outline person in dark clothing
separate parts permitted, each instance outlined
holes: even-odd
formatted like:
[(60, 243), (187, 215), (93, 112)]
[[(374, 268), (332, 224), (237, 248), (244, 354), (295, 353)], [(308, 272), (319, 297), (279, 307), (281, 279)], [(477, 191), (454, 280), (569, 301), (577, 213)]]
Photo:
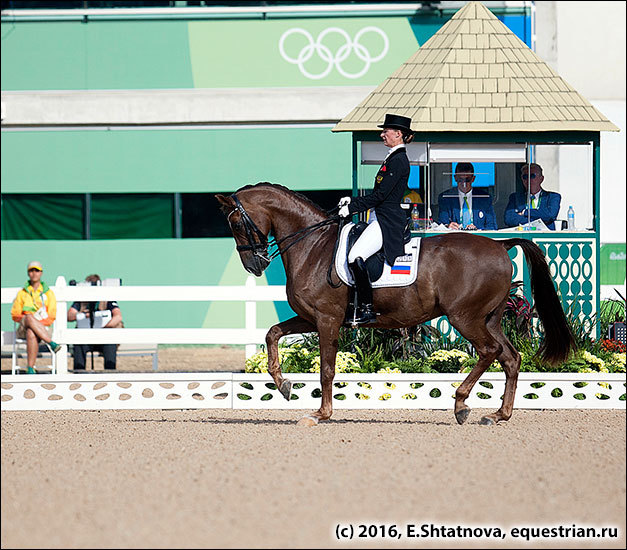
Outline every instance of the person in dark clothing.
[(339, 203), (339, 215), (343, 217), (369, 210), (368, 226), (350, 250), (348, 256), (348, 264), (354, 279), (357, 292), (357, 303), (350, 320), (351, 324), (367, 324), (377, 321), (373, 306), (372, 289), (364, 261), (383, 247), (384, 256), (389, 265), (393, 265), (396, 258), (404, 253), (403, 235), (407, 219), (406, 213), (401, 207), (410, 172), (410, 167), (405, 146), (413, 140), (410, 118), (392, 114), (386, 114), (384, 124), (377, 126), (383, 129), (380, 135), (385, 145), (390, 149), (375, 178), (374, 188), (371, 194), (361, 197), (343, 197)]
[[(117, 328), (123, 326), (122, 313), (116, 301), (103, 302), (96, 303), (74, 302), (68, 310), (67, 321), (77, 321), (77, 328)], [(104, 370), (116, 370), (117, 344), (95, 344), (91, 345), (75, 344), (73, 350), (74, 370), (85, 370), (86, 356), (89, 351), (96, 351), (101, 352), (104, 358)], [(88, 276), (85, 280), (92, 284), (99, 284), (101, 278), (96, 273)]]
[(542, 167), (534, 162), (521, 166), (521, 177), (525, 191), (512, 193), (505, 210), (505, 224), (510, 228), (540, 219), (544, 222), (548, 229), (555, 230), (555, 221), (560, 211), (561, 197), (559, 193), (545, 190), (541, 187), (544, 180)]

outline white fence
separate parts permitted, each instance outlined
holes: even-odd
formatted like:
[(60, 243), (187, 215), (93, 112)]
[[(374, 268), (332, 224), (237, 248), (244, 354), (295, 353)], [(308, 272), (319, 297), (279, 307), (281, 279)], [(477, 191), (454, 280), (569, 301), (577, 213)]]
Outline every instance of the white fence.
[[(54, 326), (53, 340), (62, 345), (62, 349), (57, 353), (57, 374), (67, 374), (68, 357), (67, 344), (215, 344), (246, 345), (246, 357), (255, 353), (256, 345), (265, 342), (266, 328), (256, 328), (256, 303), (262, 301), (287, 301), (285, 286), (256, 286), (255, 277), (249, 276), (245, 286), (68, 286), (64, 277), (60, 276), (52, 288), (57, 299), (57, 314)], [(245, 328), (219, 328), (203, 329), (177, 328), (155, 329), (127, 328), (111, 330), (68, 328), (67, 321), (68, 304), (78, 301), (105, 301), (194, 301), (245, 301)], [(11, 304), (20, 288), (1, 288), (1, 300), (3, 304)]]
[[(256, 301), (286, 301), (285, 286), (256, 286), (252, 276), (244, 286), (130, 286), (108, 287), (66, 286), (64, 277), (59, 277), (53, 289), (58, 301), (54, 338), (62, 347), (58, 354), (56, 375), (2, 376), (2, 410), (107, 409), (185, 409), (206, 408), (309, 409), (318, 407), (320, 402), (320, 383), (318, 374), (289, 374), (288, 378), (294, 383), (291, 402), (284, 401), (268, 374), (200, 373), (137, 373), (69, 374), (67, 370), (67, 345), (99, 343), (144, 344), (245, 344), (248, 356), (255, 352), (256, 344), (264, 342), (267, 329), (256, 328)], [(69, 329), (66, 322), (68, 301), (134, 301), (245, 301), (245, 328), (235, 329)], [(455, 387), (465, 379), (466, 374), (337, 374), (334, 383), (334, 408), (403, 409), (448, 409), (453, 407)], [(625, 375), (597, 373), (587, 374), (558, 373), (552, 374), (520, 373), (515, 408), (625, 408)], [(498, 408), (504, 388), (503, 373), (484, 373), (467, 401), (470, 407)], [(12, 303), (18, 288), (2, 288), (2, 303)]]
[[(231, 373), (129, 373), (117, 372), (113, 374), (45, 375), (32, 376), (20, 375), (2, 377), (1, 392), (2, 410), (182, 409), (318, 409), (321, 400), (319, 374), (287, 374), (293, 385), (291, 400), (287, 402), (278, 391), (269, 374)], [(334, 378), (333, 405), (335, 409), (453, 409), (455, 388), (468, 376), (463, 374), (338, 374)], [(625, 409), (625, 376), (620, 374), (594, 373), (587, 374), (567, 373), (520, 373), (514, 406), (518, 409)], [(506, 378), (503, 373), (490, 372), (484, 374), (475, 386), (466, 402), (472, 408), (500, 408)]]

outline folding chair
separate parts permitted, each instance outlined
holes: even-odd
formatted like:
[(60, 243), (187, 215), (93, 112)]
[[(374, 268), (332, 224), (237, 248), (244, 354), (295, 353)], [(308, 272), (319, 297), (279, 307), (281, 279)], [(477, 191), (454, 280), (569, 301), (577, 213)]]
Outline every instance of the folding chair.
[[(19, 371), (27, 371), (28, 365), (20, 365), (19, 360), (23, 358), (27, 360), (27, 347), (25, 339), (18, 338), (17, 333), (18, 324), (14, 322), (14, 332), (15, 336), (13, 341), (12, 356), (12, 374), (19, 374)], [(40, 341), (37, 357), (46, 357), (48, 353), (50, 356), (50, 363), (43, 365), (35, 365), (35, 370), (49, 370), (51, 374), (56, 374), (56, 355), (51, 349), (47, 343)]]

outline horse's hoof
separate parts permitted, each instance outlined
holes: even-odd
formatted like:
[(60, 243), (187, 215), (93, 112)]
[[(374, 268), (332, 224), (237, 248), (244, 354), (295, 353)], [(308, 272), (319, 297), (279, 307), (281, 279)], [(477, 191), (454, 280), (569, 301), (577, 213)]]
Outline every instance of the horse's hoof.
[(471, 409), (469, 408), (465, 408), (455, 412), (455, 416), (457, 421), (459, 425), (462, 425), (467, 419), (471, 411)]
[(482, 417), (479, 423), (479, 424), (484, 425), (495, 425), (496, 423), (496, 421), (495, 420), (491, 418), (486, 416), (487, 417)]
[(307, 416), (300, 419), (297, 424), (299, 426), (304, 426), (311, 427), (317, 425), (319, 421), (316, 417), (311, 416)]
[(286, 379), (282, 382), (282, 383), (279, 389), (279, 390), (281, 394), (285, 399), (289, 401), (291, 397), (292, 382), (290, 380)]

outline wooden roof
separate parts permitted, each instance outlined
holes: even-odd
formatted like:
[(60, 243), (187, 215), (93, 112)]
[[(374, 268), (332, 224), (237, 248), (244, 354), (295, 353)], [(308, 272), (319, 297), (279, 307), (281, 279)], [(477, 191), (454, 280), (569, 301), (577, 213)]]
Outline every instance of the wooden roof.
[(615, 126), (541, 59), (480, 2), (470, 2), (461, 9), (409, 59), (336, 125), (332, 131), (377, 131), (387, 112), (411, 117), (413, 131), (620, 131)]

